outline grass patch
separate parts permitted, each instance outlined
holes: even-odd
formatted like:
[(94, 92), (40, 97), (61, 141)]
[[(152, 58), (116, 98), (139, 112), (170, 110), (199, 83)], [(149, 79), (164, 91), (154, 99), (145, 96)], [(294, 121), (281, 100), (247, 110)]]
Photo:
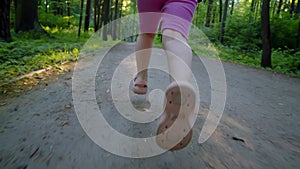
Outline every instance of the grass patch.
[[(272, 53), (272, 68), (266, 68), (266, 70), (270, 70), (274, 72), (281, 73), (293, 76), (300, 77), (300, 51), (296, 52), (292, 50), (282, 50), (278, 49), (280, 50), (273, 50)], [(223, 60), (240, 64), (258, 68), (265, 69), (260, 66), (261, 62), (262, 51), (239, 51), (235, 49), (229, 47), (223, 46), (218, 46), (217, 48), (219, 52), (219, 57)]]
[[(58, 68), (62, 63), (72, 61), (77, 61), (79, 53), (83, 46), (91, 36), (92, 32), (82, 34), (81, 38), (77, 38), (77, 29), (45, 28), (50, 35), (45, 35), (30, 33), (24, 33), (14, 34), (12, 30), (13, 42), (9, 43), (0, 43), (1, 46), (0, 51), (0, 86), (14, 79), (19, 76), (26, 74), (33, 71), (49, 67)], [(272, 62), (273, 68), (268, 70), (289, 75), (300, 77), (300, 51), (284, 50), (274, 50), (272, 54)], [(217, 44), (216, 48), (219, 54), (221, 60), (232, 62), (258, 68), (260, 69), (261, 51), (253, 51), (247, 52)], [(110, 46), (112, 42), (108, 41), (100, 44), (99, 37), (95, 36), (88, 41), (88, 44), (95, 44), (96, 48)], [(210, 55), (211, 52), (216, 53), (215, 51), (210, 51), (199, 46), (194, 49), (199, 50), (198, 54), (203, 55)], [(154, 46), (162, 47), (161, 37), (157, 35), (154, 41)], [(88, 48), (94, 46), (85, 46)]]
[[(260, 66), (261, 62), (262, 51), (255, 50), (251, 51), (242, 51), (233, 47), (229, 47), (221, 45), (216, 45), (215, 47), (216, 51), (209, 47), (204, 47), (200, 45), (198, 46), (194, 45), (193, 51), (201, 56), (210, 57), (215, 57), (216, 54), (219, 54), (219, 58), (224, 61), (227, 61), (248, 66), (263, 69), (265, 69)], [(300, 77), (300, 51), (288, 50), (283, 50), (280, 49), (272, 51), (272, 68), (266, 68), (266, 70), (270, 70), (274, 72), (286, 74), (292, 76)], [(158, 35), (154, 40), (154, 46), (162, 47), (161, 39)]]
[(0, 85), (9, 82), (17, 77), (33, 71), (45, 68), (51, 66), (55, 68), (65, 62), (72, 61), (76, 61), (78, 58), (79, 52), (81, 48), (88, 38), (89, 38), (90, 34), (83, 34), (81, 38), (77, 38), (76, 30), (70, 30), (64, 29), (58, 30), (58, 27), (51, 30), (48, 28), (49, 35), (43, 35), (30, 32), (16, 34), (12, 34), (13, 38), (13, 42), (9, 43), (1, 43), (0, 54)]

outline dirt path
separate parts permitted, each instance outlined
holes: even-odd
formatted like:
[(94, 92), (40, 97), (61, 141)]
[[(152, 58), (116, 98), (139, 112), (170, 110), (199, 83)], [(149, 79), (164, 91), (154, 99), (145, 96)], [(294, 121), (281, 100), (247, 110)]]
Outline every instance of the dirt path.
[[(167, 152), (158, 156), (142, 159), (133, 159), (116, 156), (102, 149), (92, 142), (80, 126), (73, 107), (71, 90), (72, 80), (72, 72), (65, 73), (55, 78), (47, 85), (43, 83), (17, 97), (0, 96), (5, 103), (0, 106), (0, 168), (7, 169), (15, 169), (20, 168), (35, 169), (39, 168), (60, 169), (125, 168), (129, 169), (178, 168), (230, 168), (253, 168), (257, 169), (274, 168), (282, 169), (287, 168), (300, 168), (300, 88), (300, 79), (283, 76), (264, 71), (228, 63), (223, 63), (227, 80), (227, 100), (225, 110), (219, 126), (210, 139), (200, 146), (197, 141), (203, 122), (203, 117), (198, 119), (194, 128), (194, 133), (191, 144), (181, 151), (173, 152)], [(114, 69), (125, 55), (132, 53), (134, 49), (134, 44), (123, 44), (113, 48), (104, 61), (96, 78), (96, 95), (99, 106), (103, 109), (103, 113), (107, 120), (113, 127), (130, 136), (144, 137), (156, 132), (156, 124), (152, 123), (144, 125), (129, 122), (121, 117), (113, 105), (109, 94), (110, 80)], [(193, 71), (197, 71), (196, 77), (199, 82), (201, 98), (201, 107), (203, 111), (209, 108), (210, 102), (210, 86), (207, 73), (199, 59), (194, 56)], [(162, 88), (167, 86), (167, 75), (156, 71), (150, 71), (149, 83), (154, 85), (150, 88)], [(142, 108), (147, 105), (138, 99), (132, 102), (138, 108)]]

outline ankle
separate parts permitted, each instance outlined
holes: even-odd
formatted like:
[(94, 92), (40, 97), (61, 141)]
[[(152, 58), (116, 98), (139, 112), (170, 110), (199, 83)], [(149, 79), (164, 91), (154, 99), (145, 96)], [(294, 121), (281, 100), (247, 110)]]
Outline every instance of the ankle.
[(147, 72), (148, 71), (142, 71), (137, 74), (137, 78), (143, 80), (147, 80), (148, 75)]

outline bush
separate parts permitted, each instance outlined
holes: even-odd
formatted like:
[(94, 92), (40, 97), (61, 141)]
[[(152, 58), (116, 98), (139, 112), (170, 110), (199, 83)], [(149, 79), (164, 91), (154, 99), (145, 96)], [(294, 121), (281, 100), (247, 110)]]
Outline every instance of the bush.
[(282, 18), (274, 17), (271, 21), (271, 25), (270, 23), (271, 29), (272, 47), (276, 49), (280, 48), (285, 49), (296, 49), (296, 41), (298, 28), (298, 24), (299, 20), (295, 18), (291, 18), (290, 15), (291, 14), (284, 14)]
[[(59, 65), (64, 62), (69, 61), (73, 61), (78, 60), (79, 50), (88, 37), (89, 36), (81, 36), (84, 37), (80, 39), (76, 38), (76, 31), (67, 31), (61, 30), (54, 34), (52, 33), (50, 38), (46, 35), (41, 35), (37, 40), (32, 33), (28, 32), (18, 33), (17, 35), (13, 34), (14, 41), (10, 43), (5, 43), (1, 44), (0, 53), (0, 85), (15, 78), (18, 76), (40, 69), (46, 68), (46, 67)], [(49, 30), (50, 34), (53, 30)]]

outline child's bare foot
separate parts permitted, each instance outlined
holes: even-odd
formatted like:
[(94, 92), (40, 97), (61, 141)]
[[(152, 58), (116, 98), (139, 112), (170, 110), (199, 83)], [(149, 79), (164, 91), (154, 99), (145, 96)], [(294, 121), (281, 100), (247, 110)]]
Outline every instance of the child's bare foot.
[(181, 149), (187, 146), (190, 141), (192, 137), (192, 127), (194, 119), (195, 103), (196, 96), (193, 87), (189, 83), (185, 82), (177, 82), (173, 81), (169, 86), (166, 91), (165, 110), (160, 120), (159, 126), (157, 130), (157, 143), (161, 148), (168, 149), (172, 151)]

